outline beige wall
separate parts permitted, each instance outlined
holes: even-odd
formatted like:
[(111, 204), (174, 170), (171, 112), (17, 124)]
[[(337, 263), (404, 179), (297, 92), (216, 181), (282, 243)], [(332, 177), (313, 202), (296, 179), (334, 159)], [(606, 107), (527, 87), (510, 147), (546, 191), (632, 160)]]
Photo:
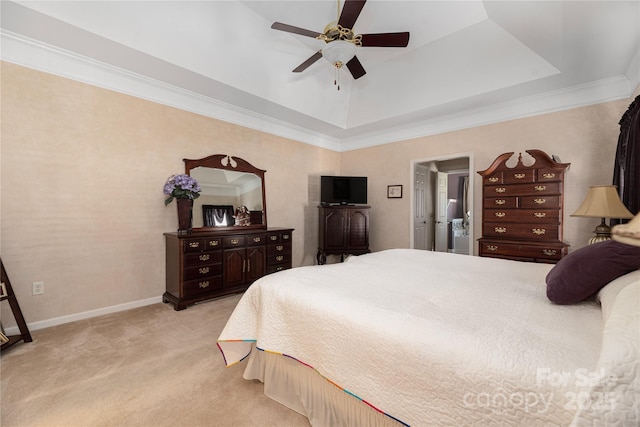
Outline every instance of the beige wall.
[[(350, 174), (370, 174), (369, 200), (372, 205), (370, 239), (372, 251), (398, 247), (410, 247), (410, 227), (411, 161), (461, 153), (470, 154), (473, 158), (470, 173), (479, 178), (478, 171), (488, 168), (497, 156), (506, 152), (524, 153), (527, 149), (537, 149), (559, 156), (563, 163), (571, 163), (565, 182), (565, 217), (564, 240), (571, 244), (570, 250), (584, 246), (600, 220), (568, 217), (582, 202), (590, 185), (612, 184), (614, 160), (619, 132), (618, 121), (632, 100), (628, 99), (580, 108), (415, 139), (392, 144), (342, 153), (342, 172)], [(481, 238), (481, 180), (476, 178), (474, 188), (474, 253), (478, 253), (476, 239)], [(403, 184), (405, 196), (401, 199), (386, 199), (386, 185)]]
[[(294, 228), (293, 266), (314, 264), (317, 240), (317, 210), (320, 174), (369, 175), (369, 201), (372, 206), (371, 249), (409, 247), (409, 187), (411, 160), (464, 152), (473, 152), (472, 172), (485, 169), (499, 153), (536, 148), (558, 155), (563, 161), (573, 163), (567, 177), (567, 213), (576, 208), (590, 184), (610, 183), (619, 121), (630, 101), (625, 100), (349, 152), (342, 154), (10, 64), (2, 62), (1, 79), (2, 100), (0, 217), (1, 223), (0, 252), (27, 320), (31, 325), (85, 312), (159, 297), (164, 292), (164, 233), (177, 227), (176, 204), (165, 207), (162, 186), (169, 175), (184, 171), (183, 158), (199, 158), (218, 153), (239, 156), (266, 171), (268, 225)], [(597, 221), (568, 218), (565, 237), (575, 248), (585, 241)], [(386, 199), (386, 185), (403, 183), (406, 195), (401, 199)], [(31, 282), (45, 281), (45, 295), (31, 296)], [(476, 237), (480, 226), (479, 196), (475, 198)], [(3, 310), (2, 319), (6, 326), (15, 324), (8, 310)], [(479, 195), (479, 180), (474, 190)]]
[[(269, 226), (293, 227), (293, 264), (297, 266), (314, 263), (317, 239), (318, 176), (339, 173), (339, 153), (286, 139), (7, 63), (2, 63), (1, 198), (1, 255), (27, 321), (31, 323), (160, 296), (164, 291), (164, 232), (177, 229), (176, 204), (164, 207), (163, 185), (169, 175), (184, 172), (183, 158), (200, 158), (219, 152), (243, 158), (261, 169), (266, 169), (267, 214)], [(45, 281), (45, 294), (37, 296), (30, 294), (33, 281)], [(8, 310), (3, 310), (2, 317), (4, 325), (15, 324)]]

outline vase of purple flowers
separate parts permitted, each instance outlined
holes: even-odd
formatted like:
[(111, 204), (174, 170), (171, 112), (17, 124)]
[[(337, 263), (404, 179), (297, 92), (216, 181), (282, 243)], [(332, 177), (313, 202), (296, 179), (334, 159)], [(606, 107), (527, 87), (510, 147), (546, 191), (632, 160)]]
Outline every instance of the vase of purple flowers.
[(190, 233), (192, 229), (192, 214), (193, 200), (199, 197), (201, 189), (197, 181), (190, 176), (185, 174), (170, 176), (164, 186), (164, 194), (169, 196), (165, 200), (165, 205), (169, 205), (175, 197), (177, 203), (178, 219), (178, 233)]

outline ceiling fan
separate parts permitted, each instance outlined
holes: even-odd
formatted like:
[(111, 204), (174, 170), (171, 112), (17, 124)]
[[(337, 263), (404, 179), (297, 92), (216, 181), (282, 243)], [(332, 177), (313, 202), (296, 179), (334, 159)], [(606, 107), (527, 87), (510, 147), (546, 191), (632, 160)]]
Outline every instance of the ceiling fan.
[[(367, 73), (355, 54), (356, 46), (367, 47), (407, 47), (409, 39), (409, 32), (384, 33), (372, 34), (354, 34), (353, 27), (367, 0), (346, 0), (337, 20), (326, 25), (323, 33), (309, 30), (277, 22), (273, 23), (270, 28), (318, 39), (326, 42), (326, 46), (314, 54), (292, 71), (295, 72), (302, 72), (322, 57), (328, 60), (336, 69), (336, 74), (345, 64), (355, 80), (361, 77)], [(335, 84), (339, 87), (336, 76)]]

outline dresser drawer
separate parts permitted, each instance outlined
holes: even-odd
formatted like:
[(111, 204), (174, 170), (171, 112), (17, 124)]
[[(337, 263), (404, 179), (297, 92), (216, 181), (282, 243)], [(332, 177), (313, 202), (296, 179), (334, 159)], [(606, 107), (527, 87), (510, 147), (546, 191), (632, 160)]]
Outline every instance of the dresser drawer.
[(560, 182), (563, 178), (563, 171), (558, 170), (554, 169), (539, 169), (535, 172), (537, 172), (537, 182), (552, 182), (556, 181)]
[(274, 243), (284, 243), (291, 242), (291, 231), (285, 230), (287, 231), (276, 231), (267, 233), (267, 243), (271, 244)]
[(271, 274), (280, 271), (286, 270), (291, 268), (291, 265), (287, 264), (280, 264), (276, 265), (268, 265), (267, 267), (266, 274)]
[(483, 202), (484, 208), (514, 208), (518, 207), (518, 197), (496, 197), (498, 198), (490, 197), (485, 197)]
[(185, 281), (182, 289), (183, 293), (182, 298), (188, 298), (195, 297), (200, 295), (205, 294), (217, 289), (221, 289), (223, 286), (222, 276), (214, 276), (211, 277), (194, 280)]
[(252, 245), (261, 245), (266, 243), (266, 235), (265, 233), (261, 233), (259, 234), (255, 234), (247, 235), (247, 245), (251, 246)]
[(291, 253), (276, 253), (272, 254), (267, 254), (267, 264), (268, 266), (272, 266), (278, 264), (285, 264), (290, 265), (291, 263)]
[(503, 178), (503, 172), (497, 172), (489, 176), (484, 177), (483, 182), (485, 185), (492, 184), (500, 184), (504, 183)]
[(225, 248), (229, 248), (242, 247), (246, 245), (246, 236), (244, 235), (234, 235), (230, 236), (227, 236), (223, 237), (223, 247)]
[(525, 209), (529, 208), (536, 209), (560, 209), (560, 196), (525, 196), (520, 198), (519, 203), (519, 207)]
[(184, 249), (184, 253), (207, 251), (212, 249), (216, 249), (221, 247), (221, 238), (196, 238), (192, 239), (186, 239), (183, 241)]
[(209, 251), (211, 252), (194, 253), (185, 255), (185, 267), (190, 267), (204, 265), (208, 265), (212, 264), (221, 263), (222, 259), (222, 255), (221, 251)]
[(487, 222), (537, 223), (546, 224), (559, 224), (560, 214), (559, 209), (485, 209), (484, 214), (484, 220)]
[(523, 170), (521, 171), (505, 171), (504, 176), (503, 183), (508, 184), (531, 183), (535, 182), (535, 170)]
[(291, 245), (289, 244), (279, 243), (281, 244), (272, 244), (268, 245), (267, 250), (267, 255), (276, 255), (284, 253), (290, 253), (291, 251)]
[(485, 197), (519, 196), (540, 195), (555, 195), (560, 194), (560, 182), (551, 182), (549, 183), (534, 183), (524, 184), (502, 185), (491, 185), (485, 187)]
[(524, 224), (503, 222), (499, 223), (490, 223), (486, 222), (483, 226), (483, 235), (489, 237), (514, 238), (521, 238), (528, 239), (533, 241), (538, 240), (558, 240), (559, 236), (559, 224), (538, 224), (528, 223)]
[(201, 278), (205, 278), (221, 274), (222, 270), (222, 264), (215, 264), (193, 267), (189, 267), (184, 269), (184, 275), (183, 279), (184, 281)]
[(497, 256), (531, 258), (540, 260), (559, 261), (566, 253), (566, 247), (551, 245), (528, 245), (525, 243), (505, 243), (493, 241), (489, 242), (480, 242), (480, 256)]

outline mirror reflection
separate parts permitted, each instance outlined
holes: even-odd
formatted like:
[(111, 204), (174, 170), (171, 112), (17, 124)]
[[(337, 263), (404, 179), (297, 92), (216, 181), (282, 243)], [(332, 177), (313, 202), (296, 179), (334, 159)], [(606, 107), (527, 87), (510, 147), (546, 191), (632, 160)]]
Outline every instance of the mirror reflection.
[(202, 190), (198, 199), (194, 200), (193, 215), (193, 227), (209, 227), (242, 226), (262, 224), (264, 207), (262, 196), (262, 179), (253, 173), (242, 172), (199, 166), (190, 170), (189, 174), (198, 181)]

